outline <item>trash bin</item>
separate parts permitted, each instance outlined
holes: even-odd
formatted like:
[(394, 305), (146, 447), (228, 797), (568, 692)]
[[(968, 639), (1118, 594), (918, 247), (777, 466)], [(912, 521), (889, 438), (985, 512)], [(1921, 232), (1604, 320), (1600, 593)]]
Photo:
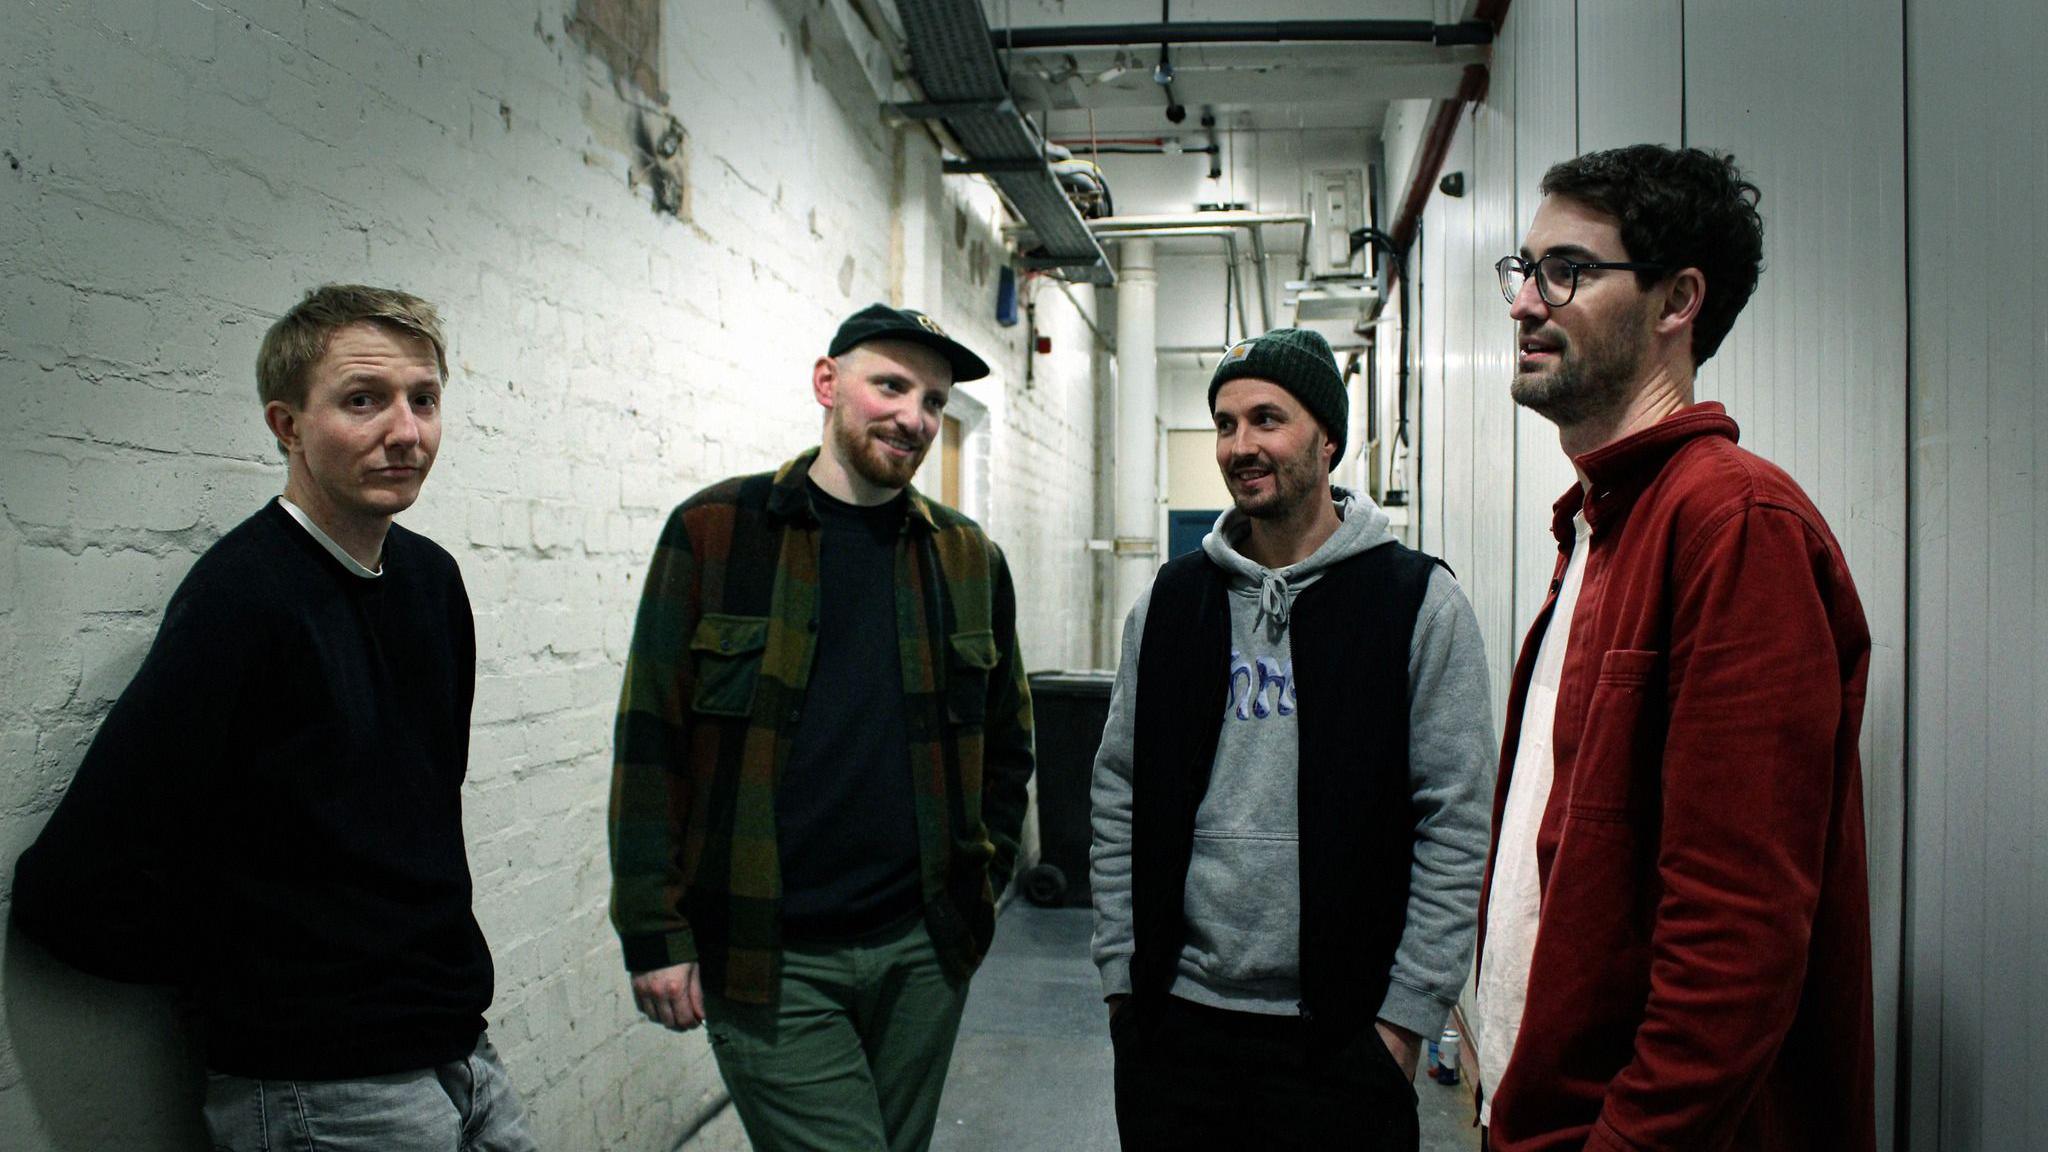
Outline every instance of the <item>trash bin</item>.
[(1089, 903), (1088, 856), (1091, 839), (1090, 786), (1094, 759), (1107, 718), (1113, 675), (1106, 671), (1033, 673), (1029, 678), (1033, 702), (1036, 751), (1037, 813), (1041, 861), (1019, 879), (1025, 897), (1040, 906), (1084, 906)]

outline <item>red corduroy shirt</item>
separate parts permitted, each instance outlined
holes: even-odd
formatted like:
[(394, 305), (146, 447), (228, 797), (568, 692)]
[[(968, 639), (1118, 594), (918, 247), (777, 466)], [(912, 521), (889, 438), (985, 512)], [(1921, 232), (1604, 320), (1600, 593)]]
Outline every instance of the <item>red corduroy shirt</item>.
[[(1495, 1151), (1872, 1149), (1875, 1143), (1868, 890), (1858, 741), (1869, 655), (1869, 631), (1840, 547), (1810, 500), (1782, 470), (1736, 445), (1738, 429), (1719, 404), (1701, 403), (1576, 460), (1591, 489), (1576, 486), (1554, 505), (1561, 577), (1582, 503), (1592, 532), (1554, 720), (1555, 780), (1537, 839), (1542, 912), (1518, 1043), (1492, 1103), (1490, 1138)], [(1514, 669), (1494, 815), (1496, 844), (1530, 675), (1558, 587), (1556, 577)]]

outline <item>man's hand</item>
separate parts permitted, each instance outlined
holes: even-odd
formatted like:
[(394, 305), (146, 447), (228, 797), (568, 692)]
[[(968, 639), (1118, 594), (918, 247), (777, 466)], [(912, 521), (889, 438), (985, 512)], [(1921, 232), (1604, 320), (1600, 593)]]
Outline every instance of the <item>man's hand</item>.
[(632, 974), (631, 983), (637, 1008), (651, 1020), (675, 1031), (689, 1031), (704, 1021), (703, 998), (698, 966), (695, 962), (676, 965)]
[(1109, 1018), (1113, 1020), (1116, 1014), (1128, 998), (1126, 994), (1118, 994), (1107, 997), (1105, 1001), (1108, 1011)]
[(1421, 1049), (1421, 1038), (1418, 1034), (1383, 1021), (1376, 1021), (1375, 1025), (1381, 1039), (1408, 1080), (1412, 1081), (1415, 1076), (1417, 1063)]

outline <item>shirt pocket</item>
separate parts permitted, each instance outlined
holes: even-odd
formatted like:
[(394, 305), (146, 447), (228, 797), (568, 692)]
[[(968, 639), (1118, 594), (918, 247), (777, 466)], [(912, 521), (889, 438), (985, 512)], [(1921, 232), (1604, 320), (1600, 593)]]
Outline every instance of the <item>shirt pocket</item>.
[(1646, 771), (1654, 774), (1661, 761), (1664, 707), (1662, 653), (1651, 650), (1617, 649), (1605, 652), (1586, 712), (1574, 763), (1567, 815), (1585, 821), (1627, 822), (1638, 805), (1656, 802), (1648, 790), (1638, 790), (1637, 779)]
[(767, 617), (706, 614), (700, 618), (690, 643), (696, 673), (692, 707), (695, 712), (711, 715), (743, 717), (750, 715), (768, 637), (769, 621)]
[(990, 631), (955, 632), (949, 636), (946, 693), (948, 719), (955, 724), (979, 725), (985, 722), (990, 673), (997, 665), (999, 656), (994, 633)]

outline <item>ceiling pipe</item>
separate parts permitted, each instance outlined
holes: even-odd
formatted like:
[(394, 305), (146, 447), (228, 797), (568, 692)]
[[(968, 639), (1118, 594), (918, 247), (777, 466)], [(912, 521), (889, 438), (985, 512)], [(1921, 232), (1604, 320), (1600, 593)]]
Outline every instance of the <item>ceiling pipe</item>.
[(1257, 227), (1250, 229), (1250, 238), (1253, 255), (1261, 308), (1262, 332), (1273, 331), (1273, 325), (1266, 267), (1266, 253), (1263, 241), (1263, 230)]
[(1213, 157), (1219, 152), (1217, 146), (1187, 147), (1168, 148), (1162, 145), (1104, 143), (1096, 146), (1084, 143), (1071, 149), (1075, 157), (1118, 154), (1131, 155), (1207, 155)]
[(1220, 228), (1253, 228), (1268, 225), (1309, 225), (1310, 217), (1303, 213), (1266, 213), (1233, 210), (1226, 211), (1110, 216), (1087, 221), (1090, 230), (1098, 234), (1135, 229), (1187, 227)]
[[(1216, 229), (1256, 230), (1269, 225), (1299, 225), (1304, 227), (1304, 253), (1311, 217), (1302, 213), (1267, 213), (1233, 210), (1166, 214), (1152, 214), (1103, 217), (1085, 222), (1098, 241), (1112, 239), (1115, 235), (1136, 230), (1166, 230), (1171, 234), (1199, 234), (1199, 230)], [(1012, 222), (1003, 226), (1004, 236), (1014, 238), (1029, 231), (1029, 225)]]
[(1304, 229), (1303, 252), (1307, 249), (1310, 216), (1298, 213), (1261, 213), (1245, 211), (1228, 211), (1184, 214), (1140, 215), (1104, 218), (1088, 222), (1098, 241), (1109, 241), (1134, 232), (1162, 235), (1199, 234), (1193, 230), (1225, 228), (1246, 230), (1249, 234), (1260, 305), (1262, 331), (1270, 331), (1274, 328), (1263, 231), (1265, 225), (1302, 225)]
[(1227, 238), (1234, 244), (1238, 229), (1229, 228), (1186, 227), (1168, 227), (1127, 229), (1101, 235), (1097, 238), (1106, 244), (1135, 239), (1215, 238)]
[[(1234, 299), (1238, 330), (1240, 339), (1248, 337), (1249, 317), (1244, 305), (1244, 293), (1236, 238), (1233, 234), (1226, 241), (1228, 252), (1228, 277), (1226, 303)], [(1224, 332), (1227, 339), (1230, 329), (1230, 309), (1227, 305)], [(1264, 276), (1260, 275), (1262, 313), (1267, 306), (1264, 297)], [(1259, 234), (1255, 228), (1249, 233), (1255, 240)]]
[(1051, 282), (1068, 298), (1078, 317), (1091, 332), (1098, 347), (1113, 356), (1117, 353), (1114, 342), (1105, 334), (1089, 314), (1089, 309), (1095, 306), (1093, 299), (1086, 307), (1075, 295), (1071, 286), (1066, 280), (1056, 277), (1051, 277)]
[(1443, 47), (1489, 45), (1493, 41), (1498, 24), (1481, 19), (1442, 24), (1427, 20), (1313, 20), (1140, 23), (1004, 28), (991, 30), (991, 41), (998, 49), (1033, 50), (1140, 45), (1301, 42), (1344, 43), (1422, 43)]
[[(1205, 356), (1218, 357), (1228, 352), (1232, 345), (1161, 345), (1155, 350), (1160, 357), (1175, 356)], [(1369, 346), (1362, 342), (1346, 342), (1340, 337), (1330, 342), (1333, 353), (1345, 353), (1365, 350)]]
[[(1240, 259), (1235, 238), (1236, 228), (1168, 226), (1164, 227), (1126, 229), (1099, 234), (1098, 239), (1107, 244), (1129, 239), (1167, 239), (1187, 237), (1200, 238), (1220, 237), (1225, 240), (1229, 265), (1238, 303), (1237, 308), (1241, 325), (1249, 319), (1242, 300), (1242, 288), (1235, 283)], [(1271, 296), (1265, 263), (1266, 255), (1261, 231), (1254, 226), (1249, 232), (1261, 314), (1262, 332), (1274, 330)]]
[[(1245, 211), (1179, 213), (1107, 217), (1085, 222), (1099, 243), (1128, 238), (1158, 239), (1185, 236), (1226, 235), (1242, 230), (1248, 233), (1253, 255), (1263, 332), (1273, 329), (1271, 294), (1266, 266), (1263, 228), (1268, 225), (1303, 225), (1304, 268), (1311, 217), (1301, 213), (1265, 213)], [(1230, 240), (1232, 273), (1237, 269), (1234, 235)], [(1004, 228), (1006, 233), (1023, 230), (1013, 226)], [(1240, 317), (1245, 316), (1240, 303)]]
[[(1238, 229), (1223, 227), (1202, 227), (1172, 226), (1166, 227), (1129, 229), (1102, 234), (1097, 237), (1101, 243), (1111, 244), (1127, 240), (1144, 240), (1189, 238), (1202, 239), (1222, 239), (1229, 282), (1228, 291), (1234, 296), (1241, 333), (1248, 323), (1239, 276), (1241, 258), (1237, 244)], [(1266, 298), (1266, 279), (1261, 267), (1258, 271), (1262, 315), (1270, 331), (1270, 305)], [(1252, 228), (1251, 233), (1256, 247), (1259, 232)], [(1229, 328), (1227, 316), (1224, 331), (1227, 337)]]

